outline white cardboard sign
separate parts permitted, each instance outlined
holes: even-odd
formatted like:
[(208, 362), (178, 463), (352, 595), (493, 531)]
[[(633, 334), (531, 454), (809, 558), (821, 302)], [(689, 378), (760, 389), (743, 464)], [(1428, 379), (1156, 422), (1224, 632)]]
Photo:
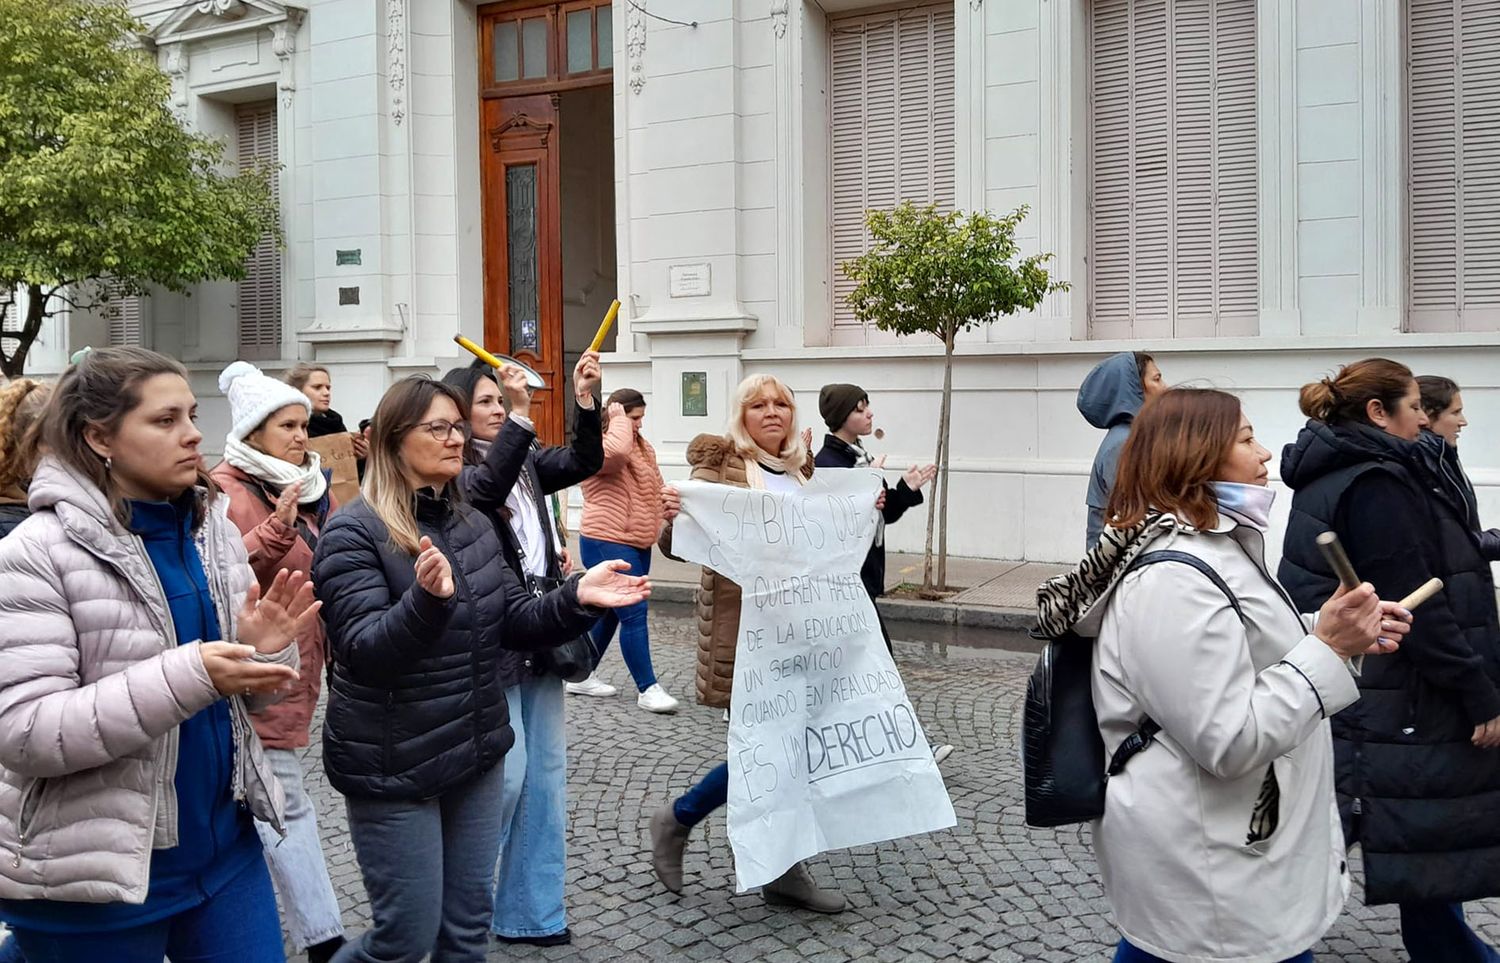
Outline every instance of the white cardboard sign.
[(797, 494), (785, 494), (700, 482), (678, 482), (683, 511), (674, 522), (673, 554), (704, 565), (742, 586), (742, 598), (728, 739), (728, 832), (741, 891), (773, 881), (798, 861), (814, 854), (953, 827), (957, 819), (925, 736), (883, 638), (874, 606), (858, 575), (877, 528), (878, 473), (868, 469), (820, 469)]

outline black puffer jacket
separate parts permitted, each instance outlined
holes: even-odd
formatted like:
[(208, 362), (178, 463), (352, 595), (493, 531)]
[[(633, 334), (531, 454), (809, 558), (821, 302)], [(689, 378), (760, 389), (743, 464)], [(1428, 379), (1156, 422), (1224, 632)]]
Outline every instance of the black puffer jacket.
[(1397, 653), (1364, 659), (1359, 684), (1361, 700), (1333, 718), (1338, 795), (1348, 841), (1362, 843), (1368, 903), (1429, 900), (1456, 902), (1500, 895), (1500, 824), (1493, 812), (1500, 795), (1500, 751), (1479, 749), (1470, 744), (1474, 726), (1500, 715), (1500, 630), (1490, 569), (1463, 512), (1425, 468), (1414, 444), (1364, 425), (1331, 426), (1313, 420), (1283, 453), (1280, 474), (1295, 491), (1279, 579), (1304, 611), (1316, 611), (1337, 585), (1314, 544), (1318, 533), (1337, 531), (1359, 576), (1373, 584), (1382, 599), (1399, 599), (1434, 575), (1443, 579), (1446, 587), (1417, 611), (1414, 626)]
[[(505, 563), (524, 581), (525, 575), (521, 548), (510, 524), (505, 502), (524, 471), (550, 547), (554, 540), (554, 521), (547, 498), (553, 493), (578, 484), (597, 473), (603, 465), (602, 429), (598, 405), (587, 409), (576, 406), (573, 442), (569, 447), (537, 445), (534, 430), (522, 426), (518, 420), (508, 418), (481, 461), (465, 466), (459, 481), (466, 499), (488, 516), (497, 530)], [(505, 688), (518, 683), (537, 671), (533, 659), (519, 651), (503, 653), (499, 679)], [(550, 578), (561, 578), (562, 564), (555, 551), (548, 550), (547, 573)]]
[(1435, 432), (1424, 430), (1417, 441), (1417, 451), (1430, 474), (1437, 479), (1454, 505), (1461, 508), (1470, 527), (1476, 532), (1481, 552), (1489, 561), (1500, 561), (1500, 529), (1482, 529), (1479, 517), (1476, 493), (1462, 466), (1456, 448)]
[(345, 795), (408, 800), (431, 798), (470, 780), (497, 764), (515, 742), (498, 674), (503, 648), (540, 649), (577, 637), (603, 613), (579, 604), (575, 580), (537, 600), (500, 559), (500, 544), (490, 520), (472, 506), (423, 491), (416, 499), (419, 532), (432, 538), (454, 567), (455, 595), (442, 601), (415, 585), (414, 559), (390, 545), (387, 529), (363, 499), (334, 514), (320, 537), (312, 569), (330, 644), (330, 673), (323, 759), (331, 784)]

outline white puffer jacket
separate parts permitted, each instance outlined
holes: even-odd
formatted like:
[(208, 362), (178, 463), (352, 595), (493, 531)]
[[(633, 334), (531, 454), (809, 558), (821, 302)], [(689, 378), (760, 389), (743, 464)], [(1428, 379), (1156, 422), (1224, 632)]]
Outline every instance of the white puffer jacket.
[[(147, 895), (151, 850), (177, 846), (178, 821), (175, 787), (179, 724), (219, 699), (195, 644), (178, 645), (171, 627), (168, 603), (142, 542), (119, 523), (99, 488), (54, 458), (43, 459), (28, 490), (33, 515), (0, 543), (0, 898), (142, 903)], [(235, 618), (253, 578), (238, 530), (226, 518), (227, 499), (219, 498), (198, 533), (197, 544), (227, 642), (235, 640)], [(285, 800), (246, 714), (261, 702), (230, 699), (235, 751), (234, 790), (256, 816), (282, 829)], [(297, 666), (297, 646), (293, 646), (259, 659)]]
[[(1359, 698), (1355, 682), (1340, 656), (1318, 639), (1265, 568), (1263, 533), (1222, 516), (1216, 530), (1169, 529), (1146, 549), (1183, 551), (1206, 562), (1235, 594), (1246, 617), (1242, 624), (1222, 591), (1192, 565), (1169, 561), (1145, 566), (1125, 576), (1078, 627), (1083, 635), (1098, 627), (1092, 687), (1107, 759), (1148, 715), (1163, 730), (1108, 783), (1105, 815), (1094, 826), (1093, 842), (1107, 894), (1121, 932), (1136, 946), (1173, 963), (1266, 963), (1288, 959), (1312, 947), (1340, 913), (1349, 889), (1342, 833), (1335, 801), (1329, 717)], [(1279, 799), (1268, 799), (1272, 771)]]

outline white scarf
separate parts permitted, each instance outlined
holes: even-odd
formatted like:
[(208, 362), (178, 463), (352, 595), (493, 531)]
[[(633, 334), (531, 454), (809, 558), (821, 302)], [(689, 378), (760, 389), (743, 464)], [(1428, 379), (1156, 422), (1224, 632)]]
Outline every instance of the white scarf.
[(321, 471), (320, 456), (316, 451), (307, 451), (304, 466), (298, 466), (266, 454), (239, 440), (228, 438), (225, 445), (224, 459), (232, 466), (280, 490), (294, 483), (302, 483), (298, 501), (302, 505), (315, 504), (323, 499), (327, 487), (327, 480)]
[(1271, 509), (1277, 493), (1267, 486), (1220, 481), (1216, 481), (1212, 483), (1220, 511), (1229, 515), (1237, 521), (1246, 523), (1264, 533), (1269, 530)]

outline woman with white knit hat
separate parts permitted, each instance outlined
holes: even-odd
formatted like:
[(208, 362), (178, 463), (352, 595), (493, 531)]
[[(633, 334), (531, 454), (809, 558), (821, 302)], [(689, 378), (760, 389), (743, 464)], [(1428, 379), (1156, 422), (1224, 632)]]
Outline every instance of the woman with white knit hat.
[[(228, 497), (228, 515), (243, 535), (251, 566), (264, 590), (282, 569), (310, 574), (314, 549), (322, 526), (335, 504), (317, 453), (307, 450), (307, 428), (312, 406), (302, 391), (266, 375), (248, 362), (236, 361), (221, 373), (218, 384), (229, 400), (232, 426), (225, 443), (224, 459), (210, 474)], [(319, 696), (325, 660), (325, 640), (321, 624), (298, 640), (302, 676), (284, 700), (251, 718), (286, 797), (286, 837), (281, 839), (271, 826), (257, 821), (273, 879), (281, 895), (285, 924), (294, 947), (307, 950), (310, 963), (326, 962), (345, 941), (340, 909), (326, 866), (312, 800), (306, 792), (296, 750), (308, 746), (310, 724)]]

